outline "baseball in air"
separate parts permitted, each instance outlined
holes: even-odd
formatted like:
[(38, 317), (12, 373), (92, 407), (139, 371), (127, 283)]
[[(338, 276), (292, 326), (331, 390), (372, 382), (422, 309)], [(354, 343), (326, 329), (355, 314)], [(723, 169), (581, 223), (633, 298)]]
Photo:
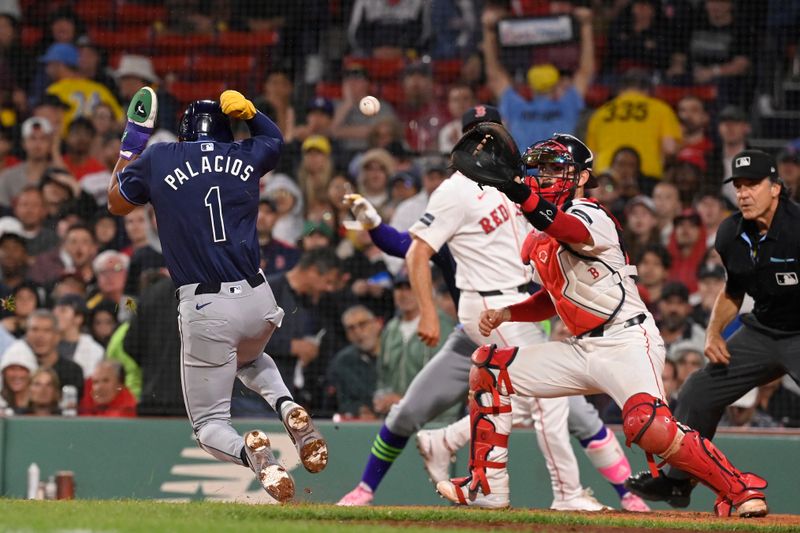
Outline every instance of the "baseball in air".
[(380, 110), (380, 102), (376, 97), (372, 96), (366, 96), (360, 100), (359, 104), (359, 108), (362, 113), (367, 116), (372, 116), (377, 114)]

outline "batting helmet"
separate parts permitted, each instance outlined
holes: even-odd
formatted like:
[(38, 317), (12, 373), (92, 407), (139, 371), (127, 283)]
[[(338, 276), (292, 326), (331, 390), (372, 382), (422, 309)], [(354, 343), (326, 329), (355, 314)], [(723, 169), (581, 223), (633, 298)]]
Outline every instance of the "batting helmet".
[(198, 100), (189, 104), (183, 115), (178, 128), (178, 136), (180, 141), (195, 141), (204, 139), (222, 142), (233, 142), (233, 135), (229, 118), (223, 113), (219, 103), (213, 100)]

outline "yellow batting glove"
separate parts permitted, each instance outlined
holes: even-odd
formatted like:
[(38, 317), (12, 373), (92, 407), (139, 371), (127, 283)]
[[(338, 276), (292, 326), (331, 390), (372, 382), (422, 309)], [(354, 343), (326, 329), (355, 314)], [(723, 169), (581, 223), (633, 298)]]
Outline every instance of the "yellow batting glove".
[(243, 120), (249, 120), (253, 118), (256, 113), (255, 107), (251, 101), (244, 97), (240, 92), (233, 90), (225, 90), (220, 97), (220, 105), (223, 113), (233, 118)]

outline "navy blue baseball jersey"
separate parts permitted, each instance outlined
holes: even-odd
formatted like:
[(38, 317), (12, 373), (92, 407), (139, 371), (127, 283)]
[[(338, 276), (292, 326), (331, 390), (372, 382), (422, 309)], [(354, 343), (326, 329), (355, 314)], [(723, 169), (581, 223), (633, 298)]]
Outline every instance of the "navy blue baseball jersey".
[(162, 143), (149, 146), (139, 158), (118, 174), (119, 190), (126, 200), (135, 205), (152, 204), (155, 210), (159, 234), (167, 267), (176, 285), (206, 282), (230, 282), (245, 279), (258, 272), (260, 256), (256, 227), (261, 177), (274, 168), (278, 161), (283, 139), (276, 125), (263, 114), (259, 113), (248, 124), (254, 137), (243, 141), (228, 143), (205, 140), (190, 142)]

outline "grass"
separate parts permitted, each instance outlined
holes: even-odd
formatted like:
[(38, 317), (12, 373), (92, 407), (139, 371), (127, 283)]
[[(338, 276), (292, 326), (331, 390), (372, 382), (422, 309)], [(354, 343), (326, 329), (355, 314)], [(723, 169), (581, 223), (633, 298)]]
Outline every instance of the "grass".
[(710, 519), (706, 521), (677, 519), (673, 516), (659, 518), (658, 514), (644, 516), (592, 515), (533, 511), (529, 510), (491, 511), (468, 509), (428, 507), (389, 507), (345, 508), (327, 505), (251, 505), (213, 502), (172, 503), (126, 500), (28, 501), (21, 500), (0, 500), (0, 531), (64, 531), (189, 532), (193, 533), (229, 531), (239, 533), (248, 531), (360, 533), (375, 532), (430, 532), (438, 530), (484, 533), (509, 528), (517, 530), (528, 527), (564, 526), (625, 527), (638, 529), (663, 528), (712, 531), (716, 530), (773, 532), (796, 531), (796, 525), (760, 524), (756, 521)]

